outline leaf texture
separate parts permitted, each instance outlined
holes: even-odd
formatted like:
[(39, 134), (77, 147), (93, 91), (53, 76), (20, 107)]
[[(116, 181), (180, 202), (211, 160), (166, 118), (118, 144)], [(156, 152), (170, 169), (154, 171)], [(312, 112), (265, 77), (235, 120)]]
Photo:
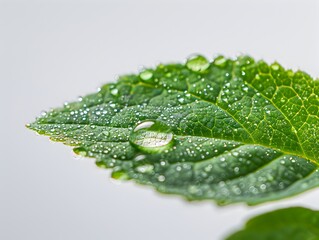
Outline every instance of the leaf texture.
[(263, 61), (256, 61), (248, 56), (242, 56), (235, 59), (230, 59), (220, 56), (209, 62), (201, 55), (190, 58), (185, 64), (160, 64), (154, 69), (146, 69), (139, 74), (121, 76), (116, 83), (106, 84), (96, 93), (86, 96), (75, 102), (65, 104), (62, 108), (53, 109), (27, 126), (39, 133), (50, 136), (53, 141), (59, 141), (75, 147), (75, 153), (89, 157), (94, 157), (98, 166), (113, 169), (112, 177), (118, 179), (132, 179), (139, 183), (154, 186), (159, 192), (182, 195), (189, 200), (203, 200), (212, 199), (221, 204), (243, 202), (252, 205), (283, 198), (298, 194), (319, 185), (318, 165), (319, 161), (319, 84), (304, 72), (287, 70), (277, 63), (269, 65)]
[(319, 212), (304, 208), (300, 207), (291, 207), (293, 208), (282, 209), (278, 210), (255, 217), (249, 220), (244, 228), (228, 237), (227, 240), (245, 240), (249, 239), (268, 240), (284, 240), (288, 239), (293, 240), (319, 240)]

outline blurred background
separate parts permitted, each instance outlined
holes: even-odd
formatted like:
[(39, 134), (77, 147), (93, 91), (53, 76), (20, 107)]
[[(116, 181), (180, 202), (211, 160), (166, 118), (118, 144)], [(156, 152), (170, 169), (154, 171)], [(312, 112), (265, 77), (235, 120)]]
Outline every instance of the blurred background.
[(189, 203), (177, 197), (159, 195), (148, 187), (142, 187), (130, 182), (126, 183), (114, 182), (109, 179), (110, 172), (96, 167), (92, 159), (75, 158), (70, 147), (48, 141), (48, 137), (40, 137), (25, 128), (25, 124), (32, 121), (44, 110), (60, 106), (66, 101), (76, 100), (78, 96), (93, 92), (104, 83), (114, 81), (116, 75), (135, 72), (143, 66), (151, 67), (160, 62), (180, 62), (193, 53), (201, 53), (210, 59), (220, 53), (230, 57), (245, 54), (271, 62), (278, 60), (284, 67), (304, 70), (314, 77), (319, 77), (319, 3), (315, 0), (231, 0), (183, 0), (142, 1), (108, 0), (41, 0), (0, 0), (0, 105), (1, 109), (0, 126), (1, 133), (0, 178), (0, 239), (11, 240), (58, 240), (71, 239), (122, 240), (129, 239), (150, 240), (165, 240), (219, 239), (240, 227), (251, 216), (270, 210), (288, 206), (302, 206), (318, 209), (319, 188), (294, 198), (255, 207), (248, 207), (242, 204), (220, 208), (211, 202)]

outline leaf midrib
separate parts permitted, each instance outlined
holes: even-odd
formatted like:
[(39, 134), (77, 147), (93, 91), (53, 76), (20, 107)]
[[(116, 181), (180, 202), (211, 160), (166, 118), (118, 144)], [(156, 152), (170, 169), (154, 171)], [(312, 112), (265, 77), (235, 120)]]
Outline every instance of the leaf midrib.
[[(207, 137), (206, 135), (205, 138), (225, 140), (233, 141), (239, 143), (265, 147), (276, 150), (284, 154), (297, 156), (308, 160), (315, 164), (315, 165), (319, 166), (319, 163), (315, 160), (306, 156), (301, 155), (287, 151), (284, 151), (275, 147), (261, 144), (257, 143), (248, 130), (243, 124), (228, 111), (220, 106), (216, 99), (216, 103), (203, 98), (188, 91), (187, 93), (199, 101), (206, 102), (210, 104), (214, 105), (230, 116), (231, 116), (233, 120), (241, 126), (250, 137), (253, 142), (237, 141), (233, 139), (224, 139), (213, 137)], [(92, 126), (113, 128), (122, 129), (129, 129), (124, 127), (115, 127), (89, 123), (38, 123), (36, 124), (43, 125), (64, 125), (62, 124), (71, 125), (79, 125)], [(273, 102), (273, 101), (260, 92), (250, 84), (244, 81), (247, 85), (262, 95), (265, 99), (269, 100), (272, 104), (284, 117), (293, 129), (294, 127), (286, 116)], [(156, 89), (159, 87), (140, 81), (136, 85), (140, 85)], [(303, 154), (305, 155), (304, 148), (303, 150), (298, 134), (294, 133), (298, 140), (298, 144), (301, 148)], [(176, 88), (172, 88), (175, 92), (186, 93)], [(232, 80), (235, 75), (234, 72), (234, 68), (233, 66), (232, 76)], [(178, 136), (186, 137), (190, 135), (184, 135), (178, 134)], [(205, 136), (201, 136), (191, 135), (191, 137), (203, 137)], [(164, 86), (163, 89), (167, 89)], [(220, 91), (222, 93), (222, 87)], [(112, 142), (114, 141), (109, 141)]]
[[(284, 154), (298, 156), (302, 158), (306, 159), (312, 162), (319, 167), (319, 163), (314, 159), (307, 157), (309, 156), (303, 156), (306, 155), (302, 146), (301, 142), (297, 133), (293, 132), (293, 133), (296, 137), (298, 141), (296, 142), (300, 147), (304, 155), (300, 155), (300, 154), (284, 151), (275, 147), (271, 146), (264, 145), (256, 143), (255, 139), (253, 138), (251, 134), (246, 127), (244, 127), (242, 123), (239, 122), (237, 118), (219, 105), (217, 101), (215, 103), (206, 99), (204, 99), (200, 96), (194, 94), (188, 91), (186, 92), (191, 95), (193, 97), (201, 101), (209, 103), (216, 106), (217, 107), (227, 114), (231, 116), (234, 121), (240, 125), (251, 138), (252, 142), (254, 143), (247, 143), (242, 141), (238, 141), (231, 139), (221, 139), (224, 140), (230, 140), (243, 143), (244, 144), (252, 144), (269, 148), (277, 150), (284, 153)], [(262, 96), (266, 99), (270, 101), (272, 104), (287, 121), (290, 125), (291, 127), (295, 129), (295, 128), (291, 123), (284, 113), (273, 103), (273, 101), (260, 92), (254, 87), (247, 82), (243, 80), (243, 82), (253, 89)], [(140, 85), (152, 88), (159, 88), (154, 85), (139, 81), (136, 85)], [(184, 93), (184, 91), (182, 91), (176, 88), (172, 88), (173, 90), (177, 92)], [(233, 66), (232, 76), (232, 80), (235, 75), (234, 71), (234, 67)], [(187, 81), (186, 81), (188, 86), (189, 85)], [(167, 88), (162, 88), (165, 89)]]

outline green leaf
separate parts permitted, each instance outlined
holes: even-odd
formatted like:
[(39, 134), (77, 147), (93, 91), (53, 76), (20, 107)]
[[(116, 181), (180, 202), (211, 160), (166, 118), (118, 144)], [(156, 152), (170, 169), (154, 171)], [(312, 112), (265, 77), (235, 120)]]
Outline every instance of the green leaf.
[(304, 208), (298, 207), (291, 207), (293, 208), (282, 209), (278, 210), (255, 217), (249, 220), (243, 230), (237, 232), (225, 239), (228, 240), (246, 240), (250, 239), (267, 240), (317, 240), (319, 239), (319, 212)]
[(117, 179), (132, 179), (139, 183), (154, 186), (159, 192), (181, 195), (190, 200), (199, 200), (212, 199), (221, 204), (244, 202), (251, 205), (292, 196), (318, 186), (319, 182), (318, 166), (319, 162), (319, 84), (304, 72), (285, 70), (277, 63), (269, 65), (262, 61), (256, 62), (246, 55), (233, 60), (219, 56), (209, 63), (203, 56), (194, 56), (184, 64), (159, 65), (154, 69), (146, 69), (138, 75), (128, 75), (120, 77), (116, 83), (106, 84), (96, 93), (83, 97), (79, 101), (66, 104), (64, 107), (52, 110), (27, 126), (41, 134), (49, 135), (53, 141), (59, 141), (74, 147), (75, 154), (96, 158), (98, 167), (113, 168), (112, 176)]

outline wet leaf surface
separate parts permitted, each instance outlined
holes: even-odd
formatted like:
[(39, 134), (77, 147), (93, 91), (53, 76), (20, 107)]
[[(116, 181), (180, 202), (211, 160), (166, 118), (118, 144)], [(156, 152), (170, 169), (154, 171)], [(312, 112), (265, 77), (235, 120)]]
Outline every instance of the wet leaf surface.
[(113, 169), (112, 177), (118, 179), (132, 179), (139, 183), (152, 186), (162, 193), (177, 194), (191, 200), (204, 200), (211, 199), (220, 204), (243, 202), (251, 205), (284, 198), (298, 194), (319, 185), (318, 165), (319, 161), (319, 84), (304, 72), (285, 70), (277, 62), (269, 65), (262, 61), (257, 62), (249, 56), (242, 56), (236, 59), (228, 59), (220, 56), (210, 62), (202, 56), (193, 56), (184, 64), (160, 64), (154, 69), (146, 69), (138, 75), (129, 75), (121, 76), (116, 83), (106, 84), (96, 93), (86, 96), (75, 102), (65, 104), (62, 108), (52, 109), (27, 126), (41, 134), (48, 135), (54, 141), (59, 141), (74, 147), (74, 152), (83, 156), (95, 158), (98, 166)]

